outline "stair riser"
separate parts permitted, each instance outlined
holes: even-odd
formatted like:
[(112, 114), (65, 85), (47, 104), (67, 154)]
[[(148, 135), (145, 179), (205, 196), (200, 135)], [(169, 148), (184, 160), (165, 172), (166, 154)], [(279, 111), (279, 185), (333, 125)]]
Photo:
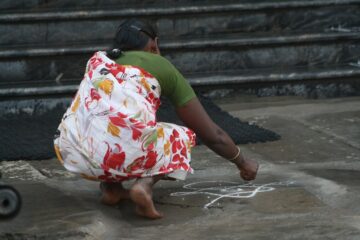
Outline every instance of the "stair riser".
[(330, 65), (341, 65), (345, 63), (356, 61), (360, 58), (360, 42), (347, 42), (349, 43), (328, 44), (324, 43), (307, 45), (269, 46), (270, 47), (231, 49), (221, 50), (207, 49), (182, 52), (174, 52), (167, 55), (168, 59), (183, 72), (202, 72), (213, 71), (236, 70), (240, 70), (268, 68), (285, 69), (289, 67), (311, 66), (316, 67), (322, 67)]
[[(322, 67), (334, 65), (342, 65), (351, 62), (356, 62), (360, 57), (360, 41), (349, 41), (351, 42), (338, 43), (278, 46), (273, 46), (253, 48), (209, 49), (188, 50), (186, 51), (178, 50), (163, 52), (164, 56), (167, 58), (185, 74), (199, 72), (208, 72), (270, 68), (283, 69), (303, 66)], [(35, 84), (39, 81), (44, 83), (44, 80), (50, 80), (51, 85), (55, 83), (55, 79), (62, 73), (61, 79), (72, 79), (81, 80), (87, 59), (93, 54), (90, 53), (79, 55), (71, 55), (48, 57), (39, 57), (9, 60), (4, 60), (0, 62), (0, 87), (8, 87), (3, 85), (8, 83), (15, 84), (24, 83)]]
[[(175, 38), (181, 36), (189, 36), (193, 37), (214, 34), (239, 33), (262, 32), (279, 32), (296, 31), (319, 32), (328, 31), (333, 27), (339, 27), (353, 29), (360, 25), (360, 18), (357, 16), (360, 11), (360, 6), (354, 5), (317, 8), (283, 9), (275, 11), (259, 11), (237, 12), (187, 15), (188, 14), (165, 16), (152, 16), (145, 18), (155, 24), (160, 31), (159, 34), (160, 38)], [(84, 20), (56, 21), (33, 22), (21, 23), (0, 23), (0, 30), (1, 38), (0, 44), (9, 46), (21, 44), (68, 44), (76, 42), (111, 42), (118, 25), (125, 17), (117, 17), (119, 18)]]
[(144, 6), (155, 3), (160, 6), (165, 6), (162, 4), (180, 4), (195, 3), (210, 2), (207, 0), (120, 0), (122, 1), (116, 0), (75, 0), (77, 1), (71, 0), (2, 0), (0, 7), (0, 10), (9, 10), (36, 11), (46, 9), (56, 9), (67, 10), (77, 8), (95, 8), (114, 7), (125, 6), (129, 7), (134, 6)]

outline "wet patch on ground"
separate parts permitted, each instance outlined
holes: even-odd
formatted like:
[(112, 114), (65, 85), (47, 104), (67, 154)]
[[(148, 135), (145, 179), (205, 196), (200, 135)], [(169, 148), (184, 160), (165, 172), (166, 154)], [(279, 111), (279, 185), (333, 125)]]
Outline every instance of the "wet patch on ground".
[(256, 144), (248, 145), (250, 149), (258, 154), (265, 155), (267, 160), (277, 163), (286, 164), (322, 162), (327, 162), (343, 160), (356, 160), (354, 159), (347, 159), (346, 157), (350, 153), (359, 156), (360, 152), (359, 150), (354, 148), (332, 136), (319, 132), (316, 128), (312, 129), (312, 128), (294, 120), (283, 119), (276, 117), (269, 117), (265, 125), (268, 128), (274, 129), (282, 135), (282, 139), (278, 141), (264, 144)]
[(260, 194), (256, 197), (251, 200), (250, 204), (256, 211), (264, 213), (304, 213), (313, 211), (315, 207), (316, 208), (324, 206), (322, 202), (312, 194), (302, 188), (297, 187), (295, 188), (282, 188), (266, 194)]
[[(359, 129), (360, 121), (360, 111), (356, 111), (354, 112), (334, 113), (324, 114), (307, 119), (306, 121), (309, 122), (320, 129), (329, 133), (354, 146), (355, 147), (360, 148), (359, 140), (360, 142), (360, 127)], [(359, 155), (349, 153), (345, 156), (348, 158), (352, 158), (353, 157), (359, 159)]]
[(338, 183), (341, 184), (352, 186), (360, 186), (360, 171), (356, 170), (344, 169), (304, 169), (304, 171), (311, 175), (318, 177), (324, 178)]

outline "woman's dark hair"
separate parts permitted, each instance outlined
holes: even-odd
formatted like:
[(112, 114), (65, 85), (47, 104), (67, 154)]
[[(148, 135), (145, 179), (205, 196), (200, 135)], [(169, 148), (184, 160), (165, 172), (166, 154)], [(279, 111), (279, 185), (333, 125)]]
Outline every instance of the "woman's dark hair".
[(154, 40), (157, 36), (157, 32), (155, 28), (148, 23), (143, 21), (134, 19), (129, 19), (131, 20), (127, 20), (120, 24), (115, 36), (112, 48), (106, 53), (110, 58), (115, 59), (121, 55), (121, 51), (138, 50), (142, 50), (146, 45), (150, 38)]

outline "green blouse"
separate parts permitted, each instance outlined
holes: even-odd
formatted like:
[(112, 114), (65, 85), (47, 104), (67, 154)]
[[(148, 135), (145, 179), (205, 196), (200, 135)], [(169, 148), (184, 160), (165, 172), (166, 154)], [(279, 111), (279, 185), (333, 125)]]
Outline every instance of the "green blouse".
[(161, 89), (161, 94), (170, 99), (170, 100), (176, 107), (182, 106), (192, 99), (196, 96), (194, 91), (188, 82), (176, 68), (168, 60), (163, 57), (159, 55), (143, 51), (126, 51), (115, 61), (119, 64), (136, 66), (142, 68), (154, 76), (158, 81), (160, 85)]

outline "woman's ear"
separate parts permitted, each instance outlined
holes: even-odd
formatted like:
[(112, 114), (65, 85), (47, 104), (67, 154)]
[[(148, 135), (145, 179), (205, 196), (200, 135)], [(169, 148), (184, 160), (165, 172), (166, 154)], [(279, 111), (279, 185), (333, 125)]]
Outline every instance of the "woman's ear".
[(155, 38), (153, 41), (154, 43), (152, 51), (153, 53), (161, 55), (159, 47), (159, 39), (160, 38), (156, 37)]
[(160, 56), (160, 51), (158, 45), (158, 39), (157, 37), (153, 40), (154, 39), (149, 39), (149, 40), (147, 44), (143, 50), (149, 52), (156, 54), (159, 54)]

